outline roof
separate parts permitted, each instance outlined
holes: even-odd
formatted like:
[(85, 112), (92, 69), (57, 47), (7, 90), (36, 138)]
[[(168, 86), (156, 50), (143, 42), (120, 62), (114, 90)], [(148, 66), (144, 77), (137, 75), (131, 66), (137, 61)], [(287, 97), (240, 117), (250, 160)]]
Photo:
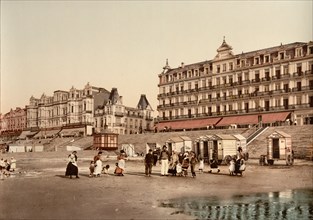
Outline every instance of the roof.
[(144, 110), (148, 108), (149, 106), (151, 110), (151, 107), (146, 97), (146, 95), (142, 94), (139, 101), (137, 105), (137, 108), (140, 109)]
[(266, 138), (279, 138), (280, 137), (291, 138), (291, 135), (288, 134), (282, 131), (275, 131)]
[(265, 123), (271, 123), (279, 121), (285, 121), (290, 114), (290, 112), (278, 112), (278, 113), (262, 114), (262, 122)]
[(160, 130), (166, 128), (170, 128), (174, 130), (185, 129), (205, 128), (208, 126), (212, 126), (218, 123), (219, 119), (220, 120), (222, 119), (219, 117), (217, 118), (212, 118), (187, 120), (181, 121), (163, 122), (157, 124), (156, 127)]
[[(237, 116), (223, 117), (222, 120), (215, 126), (228, 126), (232, 124), (241, 125), (257, 124), (258, 122), (258, 118), (260, 114), (255, 114), (253, 115), (245, 115)], [(273, 113), (261, 114), (262, 118), (262, 123), (271, 123), (285, 121), (290, 114), (290, 112), (276, 112), (278, 113)]]
[(239, 140), (246, 140), (246, 139), (243, 135), (239, 134), (233, 134), (234, 137)]
[(236, 137), (232, 136), (234, 135), (226, 134), (217, 134), (216, 136), (223, 140), (236, 140)]
[(174, 142), (174, 143), (187, 141), (191, 141), (191, 138), (190, 138), (186, 136), (176, 136), (178, 137), (173, 137), (167, 140), (166, 142)]
[(258, 115), (244, 115), (240, 116), (235, 116), (223, 117), (222, 120), (215, 126), (228, 126), (232, 124), (240, 125), (251, 124), (257, 124), (258, 122)]
[(61, 131), (59, 130), (61, 129), (56, 129), (58, 130), (45, 130), (47, 131), (43, 130), (39, 131), (34, 137), (34, 138), (45, 137), (45, 136), (48, 137), (52, 137)]
[(110, 99), (112, 104), (116, 104), (118, 102), (119, 98), (120, 97), (118, 93), (117, 88), (112, 88), (109, 99)]

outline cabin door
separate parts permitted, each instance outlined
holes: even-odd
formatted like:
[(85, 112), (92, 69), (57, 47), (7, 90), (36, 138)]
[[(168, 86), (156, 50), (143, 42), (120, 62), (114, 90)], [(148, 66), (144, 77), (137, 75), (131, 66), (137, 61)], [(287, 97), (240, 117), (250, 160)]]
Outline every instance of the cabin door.
[(205, 162), (209, 162), (209, 148), (208, 141), (204, 141), (203, 144), (203, 157), (205, 158), (203, 158)]
[(218, 142), (219, 141), (215, 140), (213, 142), (213, 153), (212, 158), (216, 160), (218, 160)]
[(274, 159), (278, 159), (280, 158), (279, 143), (279, 139), (275, 138), (277, 139), (273, 139), (273, 157)]

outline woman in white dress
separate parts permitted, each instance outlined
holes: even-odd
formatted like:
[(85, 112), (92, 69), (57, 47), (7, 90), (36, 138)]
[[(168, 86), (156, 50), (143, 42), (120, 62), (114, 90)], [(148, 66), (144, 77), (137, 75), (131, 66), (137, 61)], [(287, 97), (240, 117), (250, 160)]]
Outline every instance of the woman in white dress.
[(97, 156), (95, 164), (94, 175), (97, 177), (99, 177), (102, 171), (102, 162), (99, 156), (98, 158)]
[(16, 168), (16, 159), (13, 157), (11, 157), (10, 162), (11, 165), (10, 169), (14, 172)]

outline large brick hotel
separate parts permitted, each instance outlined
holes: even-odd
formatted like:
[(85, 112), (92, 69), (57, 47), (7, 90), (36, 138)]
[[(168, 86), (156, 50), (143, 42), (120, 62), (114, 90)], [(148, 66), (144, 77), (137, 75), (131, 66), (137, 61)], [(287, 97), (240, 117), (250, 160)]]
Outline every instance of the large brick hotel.
[(224, 39), (221, 46), (217, 50), (216, 56), (211, 60), (186, 65), (182, 62), (179, 68), (170, 68), (168, 61), (159, 75), (158, 114), (156, 121), (156, 127), (159, 131), (166, 130), (187, 130), (221, 128), (249, 127), (260, 125), (298, 125), (313, 124), (313, 41), (307, 43), (297, 42), (234, 55), (232, 48)]

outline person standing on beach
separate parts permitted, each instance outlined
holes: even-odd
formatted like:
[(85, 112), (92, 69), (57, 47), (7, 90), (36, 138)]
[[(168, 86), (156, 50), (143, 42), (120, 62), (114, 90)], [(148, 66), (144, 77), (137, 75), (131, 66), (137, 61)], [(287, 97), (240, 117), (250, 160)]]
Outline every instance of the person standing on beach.
[(13, 157), (12, 156), (10, 160), (11, 168), (12, 172), (14, 172), (16, 168), (16, 159)]
[(160, 158), (159, 159), (161, 166), (161, 175), (164, 176), (164, 175), (168, 176), (169, 160), (170, 156), (168, 150), (167, 152), (167, 147), (164, 145), (160, 154)]
[(195, 171), (195, 167), (198, 161), (194, 152), (191, 152), (190, 162), (191, 172), (192, 173), (192, 177), (195, 177), (196, 175)]
[(96, 157), (95, 167), (94, 172), (94, 176), (96, 177), (100, 177), (100, 175), (102, 171), (102, 162), (100, 158), (101, 157)]
[(158, 152), (156, 148), (156, 146), (153, 151), (153, 165), (156, 166), (158, 158), (159, 154), (158, 156)]
[(70, 176), (71, 179), (73, 177), (71, 176), (76, 176), (76, 178), (79, 178), (78, 173), (77, 158), (78, 160), (77, 154), (76, 156), (77, 152), (75, 151), (73, 151), (68, 157), (68, 162), (66, 170), (65, 176)]
[(152, 168), (154, 161), (154, 157), (152, 153), (152, 149), (149, 149), (149, 152), (146, 154), (145, 159), (145, 172), (146, 176), (150, 176), (149, 177), (151, 176)]

